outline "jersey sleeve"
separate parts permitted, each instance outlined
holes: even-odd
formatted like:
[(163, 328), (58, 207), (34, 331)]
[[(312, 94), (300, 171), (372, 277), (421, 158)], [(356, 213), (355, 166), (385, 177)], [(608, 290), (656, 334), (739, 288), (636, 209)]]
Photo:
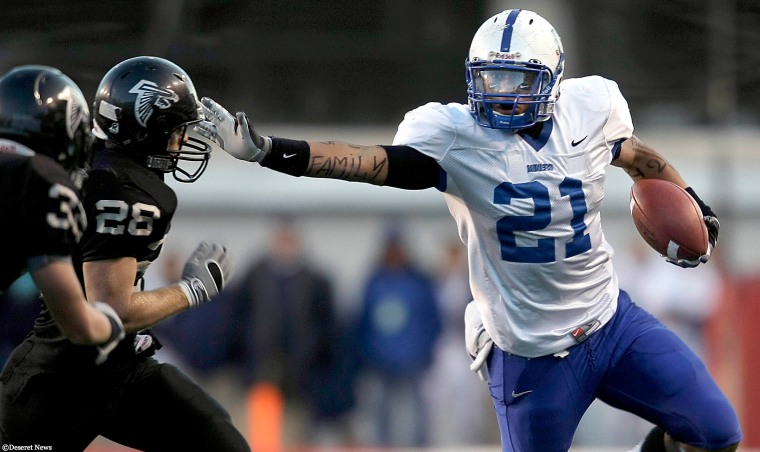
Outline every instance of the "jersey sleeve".
[(440, 162), (453, 144), (456, 136), (455, 129), (446, 113), (445, 107), (439, 103), (428, 103), (407, 113), (399, 126), (393, 141), (393, 145), (404, 145), (412, 147), (422, 153), (431, 157)]
[(628, 105), (617, 84), (613, 81), (604, 79), (609, 93), (610, 107), (608, 119), (603, 128), (605, 139), (608, 146), (611, 150), (619, 143), (631, 137), (633, 133), (633, 124)]

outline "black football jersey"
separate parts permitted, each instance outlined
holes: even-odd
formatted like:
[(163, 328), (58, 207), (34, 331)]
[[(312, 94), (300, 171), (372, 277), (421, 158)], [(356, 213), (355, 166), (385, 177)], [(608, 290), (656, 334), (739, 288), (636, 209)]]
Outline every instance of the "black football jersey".
[(66, 171), (58, 164), (45, 155), (26, 156), (0, 152), (0, 236), (4, 242), (3, 247), (3, 261), (0, 267), (0, 292), (4, 291), (11, 283), (28, 270), (28, 259), (33, 256), (46, 255), (70, 255), (72, 246), (80, 239), (86, 226), (86, 220), (78, 192), (72, 183)]
[[(87, 216), (88, 226), (82, 238), (72, 254), (76, 270), (82, 280), (82, 263), (128, 256), (135, 257), (138, 263), (138, 270), (135, 276), (136, 285), (146, 269), (159, 255), (177, 205), (177, 199), (173, 190), (164, 183), (162, 176), (138, 164), (119, 152), (102, 149), (97, 152), (91, 169), (82, 188), (82, 203)], [(44, 346), (36, 356), (42, 369), (70, 370), (93, 366), (94, 354), (92, 347), (75, 345), (64, 337), (53, 322), (48, 310), (44, 310), (35, 323), (36, 342)], [(123, 368), (135, 359), (133, 348), (134, 333), (122, 340), (103, 365), (97, 367), (100, 372), (110, 372)]]
[(135, 283), (141, 278), (146, 269), (159, 255), (177, 206), (177, 199), (173, 190), (164, 183), (162, 176), (140, 165), (117, 151), (103, 150), (96, 155), (92, 168), (82, 190), (82, 198), (90, 227), (86, 230), (75, 255), (76, 260), (84, 262), (116, 258), (128, 256), (136, 258), (138, 265)]

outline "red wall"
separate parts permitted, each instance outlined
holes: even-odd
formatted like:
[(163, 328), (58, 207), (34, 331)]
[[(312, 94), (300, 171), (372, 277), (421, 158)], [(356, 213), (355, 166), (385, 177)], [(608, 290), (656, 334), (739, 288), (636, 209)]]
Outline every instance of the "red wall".
[(708, 364), (718, 383), (732, 402), (739, 415), (744, 435), (741, 448), (760, 447), (760, 276), (728, 280), (718, 309), (707, 328)]

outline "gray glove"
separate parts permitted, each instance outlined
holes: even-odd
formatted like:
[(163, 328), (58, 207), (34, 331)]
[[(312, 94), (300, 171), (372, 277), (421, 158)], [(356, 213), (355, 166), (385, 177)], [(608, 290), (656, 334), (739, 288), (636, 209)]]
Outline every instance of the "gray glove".
[(105, 362), (110, 352), (114, 350), (118, 344), (125, 336), (125, 331), (121, 319), (112, 307), (104, 302), (95, 301), (91, 303), (95, 309), (101, 312), (107, 317), (111, 324), (111, 335), (107, 342), (104, 343), (97, 346), (97, 355), (94, 364), (99, 365)]
[(707, 226), (709, 239), (706, 253), (698, 258), (690, 260), (688, 259), (678, 259), (667, 257), (665, 261), (683, 268), (693, 268), (698, 266), (699, 264), (708, 262), (710, 258), (717, 240), (718, 231), (720, 226), (718, 219), (713, 216), (705, 216), (704, 220)]
[(269, 153), (271, 146), (271, 138), (259, 135), (251, 126), (245, 113), (239, 111), (234, 117), (222, 106), (209, 98), (205, 97), (201, 101), (205, 119), (197, 124), (194, 130), (201, 135), (217, 143), (221, 148), (234, 157), (241, 160), (261, 162)]
[(484, 328), (481, 315), (474, 301), (472, 301), (467, 304), (465, 312), (465, 339), (467, 351), (473, 361), (470, 366), (470, 370), (478, 374), (482, 381), (488, 381), (488, 372), (485, 363), (493, 347), (493, 341)]
[(234, 272), (234, 268), (231, 257), (226, 248), (214, 243), (201, 242), (186, 263), (179, 284), (187, 297), (191, 308), (206, 302), (218, 294), (228, 282)]

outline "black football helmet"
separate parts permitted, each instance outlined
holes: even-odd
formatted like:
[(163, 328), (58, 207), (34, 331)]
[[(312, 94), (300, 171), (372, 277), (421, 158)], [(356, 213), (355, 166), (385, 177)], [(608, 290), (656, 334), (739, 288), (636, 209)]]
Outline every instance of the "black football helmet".
[[(207, 142), (188, 135), (188, 126), (201, 121), (203, 117), (196, 91), (188, 74), (176, 64), (158, 57), (140, 56), (125, 60), (108, 71), (101, 81), (97, 90), (93, 106), (95, 136), (109, 142), (143, 166), (164, 173), (172, 173), (175, 179), (181, 182), (195, 182), (206, 169), (212, 148)], [(195, 168), (191, 171), (179, 167), (179, 160), (195, 162)], [(172, 141), (179, 141), (179, 146), (171, 147)]]
[(53, 67), (38, 65), (26, 65), (13, 68), (0, 78), (0, 141), (3, 142), (0, 147), (23, 152), (44, 154), (55, 160), (67, 170), (76, 184), (80, 185), (91, 161), (90, 132), (90, 115), (86, 100), (77, 84), (59, 70)]

